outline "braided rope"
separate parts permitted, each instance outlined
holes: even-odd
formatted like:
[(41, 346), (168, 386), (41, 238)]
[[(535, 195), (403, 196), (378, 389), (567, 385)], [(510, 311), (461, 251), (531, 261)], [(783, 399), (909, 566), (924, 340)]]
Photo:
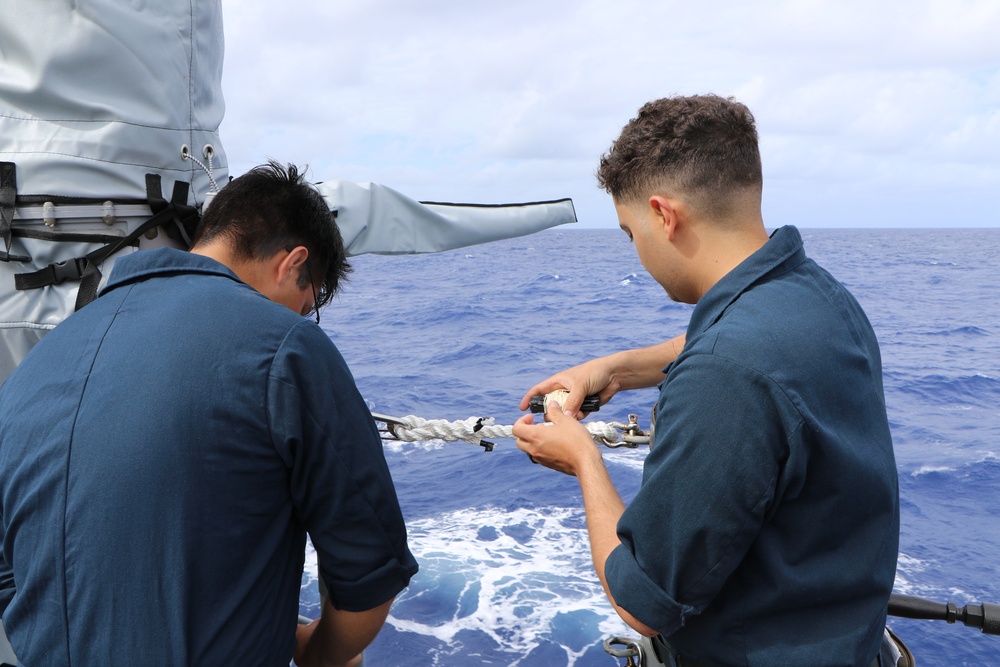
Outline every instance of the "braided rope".
[[(442, 419), (427, 420), (417, 416), (410, 415), (398, 419), (399, 424), (394, 425), (393, 434), (400, 440), (408, 442), (436, 439), (447, 441), (462, 441), (478, 444), (484, 439), (495, 438), (514, 438), (511, 425), (496, 425), (494, 418), (479, 418), (473, 417), (463, 420), (450, 422)], [(619, 431), (624, 425), (597, 421), (584, 424), (596, 442), (613, 442), (618, 439)]]
[[(214, 177), (213, 170), (213, 162), (214, 148), (208, 151), (205, 156), (208, 164), (207, 166), (199, 160), (184, 146), (181, 153), (182, 160), (189, 160), (201, 168), (206, 174), (210, 183), (210, 192), (215, 193), (219, 191), (218, 183)], [(206, 145), (206, 148), (210, 148), (212, 145)]]

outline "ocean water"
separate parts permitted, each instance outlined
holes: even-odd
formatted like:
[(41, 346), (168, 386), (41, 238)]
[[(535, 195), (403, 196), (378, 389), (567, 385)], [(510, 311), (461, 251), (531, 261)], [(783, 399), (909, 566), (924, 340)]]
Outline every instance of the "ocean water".
[[(519, 399), (536, 382), (565, 367), (621, 349), (659, 342), (684, 330), (691, 307), (672, 303), (645, 271), (621, 231), (569, 229), (433, 255), (355, 258), (355, 272), (343, 295), (323, 312), (323, 325), (346, 358), (371, 409), (382, 414), (454, 420), (483, 415), (509, 425), (520, 416)], [(881, 341), (887, 401), (900, 478), (902, 529), (896, 591), (959, 604), (1000, 601), (1000, 301), (997, 264), (1000, 230), (806, 230), (802, 230), (807, 252), (847, 285), (865, 308)], [(632, 633), (611, 609), (592, 570), (580, 494), (575, 480), (530, 463), (510, 440), (499, 440), (493, 452), (462, 442), (385, 443), (385, 451), (421, 570), (394, 605), (386, 625), (366, 654), (368, 666), (564, 665), (606, 667), (621, 663), (601, 650), (606, 636)], [(1000, 638), (942, 621), (889, 620), (923, 666), (1000, 665)], [(637, 492), (645, 449), (605, 451), (608, 467), (626, 502)], [(620, 394), (592, 418), (610, 421), (635, 413), (646, 428), (656, 389)], [(319, 613), (313, 554), (303, 579), (302, 613), (314, 617)]]

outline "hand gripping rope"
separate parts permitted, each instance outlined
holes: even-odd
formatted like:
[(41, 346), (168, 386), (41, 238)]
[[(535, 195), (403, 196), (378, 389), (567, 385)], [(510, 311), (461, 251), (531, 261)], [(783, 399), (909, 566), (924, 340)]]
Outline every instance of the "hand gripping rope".
[[(464, 441), (481, 446), (487, 451), (492, 451), (495, 444), (486, 438), (513, 438), (511, 425), (497, 425), (492, 417), (472, 417), (458, 421), (449, 421), (442, 419), (428, 420), (414, 415), (398, 418), (372, 412), (373, 419), (385, 425), (379, 431), (383, 439), (412, 442), (435, 439), (447, 441)], [(629, 423), (595, 421), (584, 424), (597, 444), (612, 448), (626, 447), (634, 448), (641, 444), (649, 444), (650, 435), (639, 428), (637, 415), (629, 415)], [(531, 411), (535, 413), (545, 412), (553, 400), (561, 406), (569, 392), (557, 391), (544, 396), (536, 396), (531, 399)], [(590, 396), (584, 401), (583, 412), (591, 412), (599, 410), (598, 396)]]

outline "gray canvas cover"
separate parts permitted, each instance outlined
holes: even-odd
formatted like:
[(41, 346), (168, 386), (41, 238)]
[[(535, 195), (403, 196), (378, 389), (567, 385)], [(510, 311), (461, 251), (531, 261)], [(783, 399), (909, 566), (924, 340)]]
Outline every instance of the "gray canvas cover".
[[(0, 161), (16, 165), (17, 207), (8, 213), (15, 231), (8, 254), (19, 261), (0, 261), (0, 382), (40, 337), (73, 311), (79, 283), (69, 282), (27, 291), (14, 290), (14, 275), (86, 254), (100, 245), (76, 239), (82, 234), (122, 236), (135, 229), (150, 213), (136, 206), (146, 198), (145, 174), (160, 176), (167, 199), (174, 181), (191, 183), (189, 205), (202, 205), (214, 185), (203, 167), (182, 158), (182, 146), (212, 171), (216, 183), (228, 181), (228, 160), (218, 132), (224, 113), (221, 83), (223, 52), (222, 12), (219, 0), (162, 0), (158, 2), (123, 2), (119, 0), (3, 0), (0, 4)], [(329, 180), (317, 186), (336, 214), (349, 254), (433, 252), (527, 234), (577, 219), (570, 200), (499, 206), (456, 204), (423, 204), (379, 184)], [(115, 216), (106, 222), (98, 204), (88, 213), (67, 198), (114, 202)], [(17, 229), (58, 231), (64, 238), (58, 244), (18, 236)], [(140, 247), (159, 245), (168, 241), (162, 236), (142, 240)], [(48, 224), (41, 207), (49, 199), (54, 205)], [(116, 255), (100, 266), (106, 280)], [(204, 149), (211, 146), (210, 164)]]

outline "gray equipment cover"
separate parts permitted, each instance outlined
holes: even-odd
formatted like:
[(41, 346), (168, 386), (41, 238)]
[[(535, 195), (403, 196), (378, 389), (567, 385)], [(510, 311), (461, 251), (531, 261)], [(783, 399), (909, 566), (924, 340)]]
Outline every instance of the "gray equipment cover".
[[(228, 180), (228, 163), (218, 132), (225, 110), (221, 89), (223, 33), (220, 0), (165, 0), (139, 3), (114, 0), (3, 0), (0, 4), (0, 162), (15, 163), (19, 206), (13, 214), (13, 228), (122, 236), (134, 230), (150, 214), (133, 203), (146, 198), (145, 174), (159, 175), (167, 199), (174, 181), (191, 183), (189, 204), (200, 206), (213, 187), (204, 169), (181, 157), (182, 145), (197, 159), (207, 163), (204, 147), (211, 146), (214, 179), (221, 184)], [(570, 200), (501, 206), (422, 204), (379, 184), (328, 181), (317, 186), (336, 214), (349, 254), (433, 252), (528, 234), (577, 219)], [(9, 253), (31, 261), (0, 261), (0, 382), (43, 335), (74, 310), (78, 281), (23, 291), (14, 290), (14, 275), (87, 254), (101, 245), (76, 240), (55, 243), (14, 236)], [(89, 216), (65, 202), (65, 197), (115, 202), (115, 218), (105, 221), (97, 205)], [(25, 196), (51, 196), (55, 213), (45, 225), (38, 197), (22, 206)], [(116, 257), (135, 250), (129, 247), (99, 265), (105, 280)], [(139, 248), (168, 243), (161, 233), (157, 239), (143, 239)]]

